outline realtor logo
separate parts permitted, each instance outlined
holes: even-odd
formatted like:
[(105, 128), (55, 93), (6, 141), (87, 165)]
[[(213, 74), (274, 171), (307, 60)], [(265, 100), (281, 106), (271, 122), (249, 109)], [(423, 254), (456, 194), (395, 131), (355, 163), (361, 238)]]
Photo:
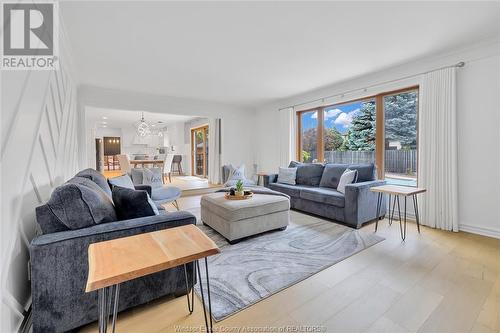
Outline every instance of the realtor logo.
[(3, 26), (4, 30), (2, 44), (3, 47), (2, 54), (1, 68), (11, 70), (51, 70), (56, 69), (57, 62), (58, 40), (57, 32), (58, 24), (57, 3), (53, 2), (36, 2), (32, 3), (2, 3), (2, 10)]

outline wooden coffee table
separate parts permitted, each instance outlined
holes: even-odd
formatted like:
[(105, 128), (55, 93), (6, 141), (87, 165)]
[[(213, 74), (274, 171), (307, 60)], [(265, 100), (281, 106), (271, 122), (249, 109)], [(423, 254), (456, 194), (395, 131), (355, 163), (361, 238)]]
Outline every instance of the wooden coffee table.
[[(389, 194), (389, 225), (392, 225), (396, 203), (397, 200), (398, 210), (398, 214), (400, 225), (400, 231), (403, 242), (406, 237), (407, 208), (407, 197), (411, 196), (413, 201), (414, 209), (418, 232), (420, 233), (420, 229), (418, 205), (417, 194), (426, 192), (426, 189), (416, 187), (393, 185), (382, 185), (370, 188), (371, 192), (378, 192), (377, 209), (377, 217), (379, 217), (382, 201), (382, 194)], [(404, 196), (404, 229), (402, 223), (399, 196)], [(394, 200), (391, 215), (391, 197), (394, 196)], [(377, 231), (379, 218), (376, 218), (375, 231)]]
[[(209, 278), (207, 257), (221, 252), (215, 243), (198, 228), (194, 225), (187, 225), (158, 231), (91, 244), (88, 249), (88, 258), (89, 270), (86, 288), (86, 292), (98, 291), (99, 327), (99, 332), (106, 332), (114, 293), (112, 323), (112, 331), (114, 332), (118, 309), (119, 289), (121, 283), (181, 265), (185, 266), (184, 270), (189, 313), (193, 313), (194, 303), (194, 288), (195, 270), (197, 270), (204, 312), (207, 331), (212, 332), (212, 322)], [(206, 278), (210, 324), (208, 324), (201, 275), (198, 259), (205, 259)], [(193, 262), (193, 287), (191, 291), (191, 303), (189, 299), (189, 289), (186, 264)]]

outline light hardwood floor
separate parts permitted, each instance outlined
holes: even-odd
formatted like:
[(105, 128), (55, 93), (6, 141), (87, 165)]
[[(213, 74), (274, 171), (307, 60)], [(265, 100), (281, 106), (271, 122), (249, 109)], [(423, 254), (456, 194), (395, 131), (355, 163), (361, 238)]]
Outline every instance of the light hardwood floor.
[[(339, 263), (220, 322), (215, 326), (230, 332), (239, 332), (234, 327), (268, 327), (267, 332), (279, 332), (275, 328), (284, 326), (305, 325), (318, 326), (328, 332), (500, 332), (500, 240), (464, 233), (444, 232), (424, 227), (419, 235), (414, 224), (409, 223), (406, 243), (401, 242), (398, 223), (389, 226), (386, 219), (379, 226), (378, 234), (386, 238), (386, 240)], [(187, 328), (194, 328), (188, 332), (197, 332), (204, 322), (200, 304), (197, 299), (194, 314), (188, 315), (185, 297), (158, 301), (118, 314), (117, 332), (180, 332)], [(199, 207), (199, 195), (180, 199), (181, 210)], [(84, 328), (82, 332), (95, 332), (98, 325), (92, 324)], [(373, 233), (374, 224), (362, 228), (360, 232)], [(307, 214), (300, 218), (308, 218)]]

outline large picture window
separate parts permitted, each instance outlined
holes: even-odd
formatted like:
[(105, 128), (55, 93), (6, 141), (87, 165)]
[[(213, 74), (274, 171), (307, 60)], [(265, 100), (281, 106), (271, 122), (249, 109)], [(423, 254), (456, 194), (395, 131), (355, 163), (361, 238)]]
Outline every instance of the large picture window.
[(375, 133), (376, 126), (375, 119), (376, 115), (375, 110), (375, 100), (371, 99), (369, 100), (357, 101), (324, 108), (324, 141), (324, 153), (323, 160), (329, 163), (364, 163), (375, 162)]
[(415, 186), (417, 182), (417, 129), (418, 87), (412, 87), (407, 89), (380, 94), (362, 99), (347, 102), (298, 112), (298, 144), (297, 159), (306, 163), (324, 162), (329, 163), (376, 163), (378, 171), (378, 177), (387, 179), (388, 183)]
[(313, 111), (309, 112), (301, 112), (299, 121), (301, 125), (300, 128), (301, 133), (300, 134), (300, 160), (307, 163), (310, 163), (318, 160), (318, 150), (317, 148), (319, 140), (318, 139), (318, 124), (319, 124), (317, 111)]

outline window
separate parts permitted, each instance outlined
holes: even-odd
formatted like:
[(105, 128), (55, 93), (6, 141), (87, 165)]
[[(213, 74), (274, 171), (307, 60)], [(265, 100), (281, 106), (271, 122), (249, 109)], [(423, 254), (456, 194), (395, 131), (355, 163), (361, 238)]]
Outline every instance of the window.
[(395, 94), (387, 95), (383, 96), (383, 103), (385, 119), (385, 161), (384, 165), (385, 173), (385, 178), (389, 184), (417, 186), (417, 119), (418, 91), (414, 90)]
[(376, 125), (375, 120), (376, 115), (375, 108), (375, 100), (358, 101), (329, 107), (323, 109), (324, 127), (323, 135), (324, 151), (324, 156), (323, 160), (329, 163), (366, 163), (375, 162), (375, 129)]
[(301, 112), (299, 121), (301, 125), (300, 128), (301, 131), (299, 145), (300, 143), (300, 160), (307, 163), (316, 162), (318, 158), (318, 151), (317, 147), (318, 143), (318, 111), (313, 111), (309, 112)]
[(314, 109), (297, 112), (298, 120), (298, 146), (297, 159), (306, 163), (318, 162), (337, 163), (376, 163), (379, 178), (385, 178), (389, 183), (416, 186), (417, 180), (417, 129), (418, 87), (412, 87), (398, 91), (380, 94), (362, 99)]

